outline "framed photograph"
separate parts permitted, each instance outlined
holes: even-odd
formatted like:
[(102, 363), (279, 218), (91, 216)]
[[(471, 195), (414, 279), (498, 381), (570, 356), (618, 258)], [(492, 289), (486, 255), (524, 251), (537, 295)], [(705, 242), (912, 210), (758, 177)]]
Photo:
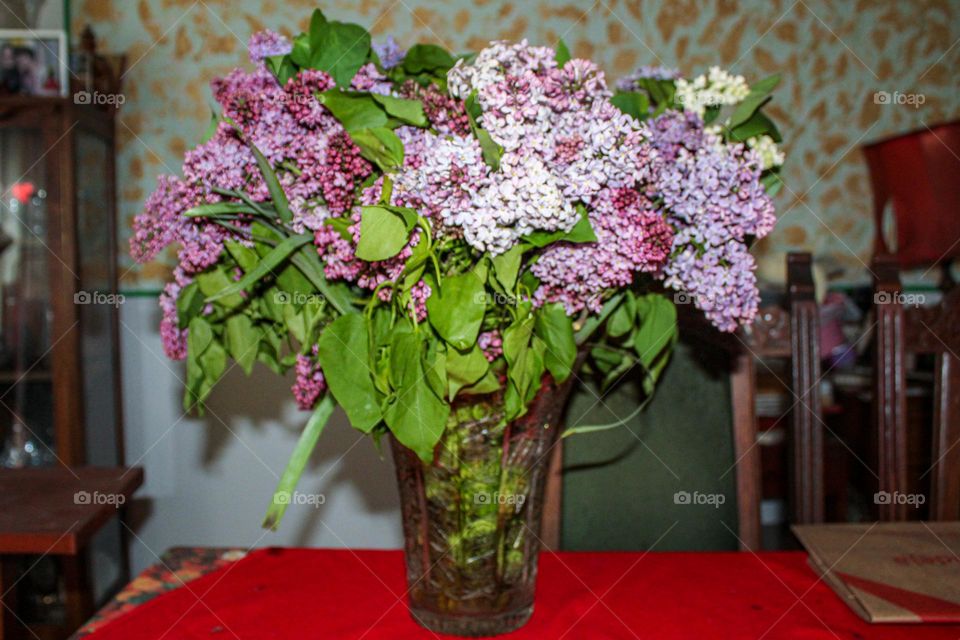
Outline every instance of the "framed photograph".
[(0, 95), (66, 96), (69, 90), (67, 45), (65, 32), (58, 30), (38, 30), (0, 29)]

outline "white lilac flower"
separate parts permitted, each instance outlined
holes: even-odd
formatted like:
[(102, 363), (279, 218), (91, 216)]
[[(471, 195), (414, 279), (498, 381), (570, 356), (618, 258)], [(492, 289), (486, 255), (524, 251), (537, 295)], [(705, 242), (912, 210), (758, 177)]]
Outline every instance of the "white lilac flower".
[(785, 155), (779, 148), (774, 140), (768, 135), (762, 135), (749, 138), (746, 141), (748, 147), (756, 152), (760, 159), (762, 168), (765, 170), (780, 166), (784, 163)]
[(678, 79), (676, 83), (676, 100), (685, 110), (693, 112), (702, 117), (707, 107), (736, 104), (745, 98), (749, 93), (749, 86), (743, 76), (733, 75), (718, 67), (711, 67), (707, 74), (696, 77), (692, 80)]

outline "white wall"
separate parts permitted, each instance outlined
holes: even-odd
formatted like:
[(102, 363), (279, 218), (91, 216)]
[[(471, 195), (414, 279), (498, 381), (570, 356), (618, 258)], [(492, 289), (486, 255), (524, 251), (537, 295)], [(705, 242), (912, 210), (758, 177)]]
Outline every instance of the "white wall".
[(205, 417), (185, 416), (181, 404), (183, 365), (166, 359), (159, 344), (157, 301), (151, 297), (128, 297), (121, 308), (122, 373), (127, 464), (143, 466), (147, 477), (132, 506), (130, 520), (137, 537), (131, 541), (132, 568), (136, 572), (156, 561), (156, 557), (172, 546), (298, 546), (372, 548), (398, 548), (402, 546), (398, 500), (388, 447), (381, 460), (371, 440), (351, 428), (340, 410), (333, 416), (300, 483), (299, 491), (324, 495), (325, 503), (319, 507), (291, 505), (278, 532), (268, 532), (259, 527), (275, 486), (307, 416), (294, 405), (289, 390), (291, 379), (281, 379), (259, 364), (249, 380), (238, 367), (227, 373), (208, 402), (209, 410)]

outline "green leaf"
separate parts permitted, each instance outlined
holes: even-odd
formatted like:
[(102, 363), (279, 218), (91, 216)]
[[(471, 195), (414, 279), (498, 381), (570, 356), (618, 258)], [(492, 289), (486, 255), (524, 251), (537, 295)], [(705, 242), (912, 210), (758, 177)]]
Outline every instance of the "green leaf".
[(536, 231), (524, 237), (523, 240), (530, 245), (537, 247), (544, 247), (552, 243), (561, 241), (575, 243), (583, 243), (596, 242), (597, 238), (589, 220), (584, 210), (581, 216), (581, 218), (569, 232), (557, 231), (550, 232), (544, 231)]
[(515, 285), (521, 264), (523, 252), (523, 245), (517, 244), (506, 252), (495, 256), (492, 260), (497, 279), (507, 292), (512, 291)]
[(727, 123), (727, 127), (732, 129), (747, 121), (760, 107), (770, 99), (770, 94), (780, 81), (780, 74), (775, 74), (758, 82), (751, 86), (750, 91), (746, 98), (737, 105)]
[(321, 9), (317, 8), (312, 12), (309, 30), (309, 42), (312, 48), (318, 48), (323, 45), (324, 30), (328, 22)]
[(375, 205), (362, 207), (360, 237), (355, 255), (368, 262), (385, 260), (398, 254), (408, 242), (409, 236), (409, 229), (403, 217), (384, 206)]
[(476, 122), (482, 113), (482, 109), (479, 104), (476, 91), (473, 91), (466, 99), (464, 105), (468, 115), (471, 129), (480, 144), (484, 162), (495, 171), (499, 170), (500, 162), (504, 150), (499, 144), (495, 142), (488, 132), (480, 127)]
[(491, 368), (477, 383), (463, 388), (458, 392), (462, 395), (483, 395), (498, 392), (501, 388), (501, 384), (499, 379)]
[(760, 111), (756, 111), (748, 120), (728, 132), (731, 140), (736, 141), (744, 141), (750, 138), (766, 134), (770, 136), (775, 142), (781, 142), (782, 140), (780, 133), (773, 121)]
[(309, 67), (311, 58), (311, 44), (309, 34), (300, 34), (293, 40), (293, 47), (290, 56), (291, 61), (300, 68), (305, 68)]
[(177, 299), (176, 304), (179, 329), (186, 328), (192, 319), (196, 316), (201, 313), (205, 305), (204, 296), (200, 290), (198, 283), (194, 282), (186, 286), (180, 293)]
[(635, 324), (635, 303), (631, 293), (628, 291), (623, 303), (618, 306), (610, 316), (607, 325), (607, 333), (612, 337), (619, 337), (625, 335), (633, 329)]
[(204, 384), (205, 391), (201, 396), (202, 401), (219, 380), (226, 368), (227, 358), (227, 354), (222, 345), (215, 341), (213, 341), (199, 359), (204, 372)]
[(420, 337), (412, 333), (399, 333), (394, 338), (391, 349), (391, 378), (396, 388), (396, 394), (384, 412), (384, 420), (398, 441), (415, 452), (425, 463), (433, 459), (433, 450), (443, 433), (450, 410), (450, 405), (437, 395), (431, 387), (425, 374), (421, 355), (422, 345)]
[[(196, 276), (196, 281), (199, 287), (200, 291), (204, 296), (206, 302), (210, 301), (211, 297), (216, 295), (234, 284), (234, 280), (227, 276), (224, 267), (220, 266)], [(218, 299), (217, 304), (222, 307), (233, 309), (245, 303), (245, 299), (236, 292)]]
[(291, 78), (295, 77), (297, 73), (297, 68), (289, 55), (276, 55), (265, 58), (265, 63), (267, 67), (275, 77), (280, 85), (284, 87)]
[(274, 530), (278, 528), (298, 482), (313, 451), (334, 409), (335, 405), (330, 395), (326, 393), (317, 405), (310, 417), (298, 441), (281, 477), (266, 515), (262, 527)]
[(426, 302), (429, 321), (443, 339), (458, 349), (465, 350), (475, 343), (485, 311), (484, 283), (476, 274), (470, 272), (446, 278), (442, 282), (442, 288), (433, 287), (433, 292)]
[(261, 336), (261, 332), (255, 328), (253, 322), (246, 314), (236, 314), (227, 319), (225, 324), (226, 330), (225, 335), (227, 348), (230, 355), (241, 367), (248, 376), (251, 372), (256, 360)]
[[(358, 70), (366, 61), (369, 54), (371, 41), (370, 35), (363, 27), (356, 24), (324, 21), (316, 23), (316, 33), (311, 32), (311, 67), (328, 72), (339, 87), (348, 87)], [(312, 22), (311, 29), (315, 28)]]
[(192, 358), (199, 358), (206, 350), (213, 341), (213, 334), (211, 326), (207, 321), (202, 318), (197, 317), (190, 321), (188, 332), (188, 349)]
[(483, 378), (489, 369), (489, 364), (481, 349), (476, 344), (470, 349), (462, 352), (456, 349), (449, 349), (446, 356), (446, 368), (450, 399), (454, 398), (461, 388), (472, 386)]
[(440, 71), (444, 72), (455, 64), (455, 59), (451, 54), (441, 47), (433, 44), (418, 44), (411, 47), (407, 52), (402, 64), (405, 71), (412, 74), (417, 74), (427, 71), (431, 72)]
[(777, 170), (772, 170), (761, 177), (761, 182), (764, 186), (767, 193), (771, 198), (779, 192), (783, 185), (783, 181)]
[(371, 360), (369, 354), (369, 331), (368, 320), (361, 314), (347, 314), (338, 318), (324, 329), (318, 341), (318, 358), (329, 388), (334, 397), (343, 408), (354, 427), (367, 433), (382, 419), (379, 400), (371, 375)]
[(544, 362), (547, 369), (558, 383), (562, 383), (571, 375), (577, 354), (577, 350), (574, 338), (572, 322), (561, 304), (553, 303), (542, 306), (535, 314), (535, 333), (545, 343)]
[(485, 163), (495, 171), (499, 170), (501, 160), (503, 153), (503, 147), (496, 143), (487, 131), (478, 127), (474, 127), (474, 132), (481, 147), (482, 155)]
[(220, 119), (216, 111), (211, 110), (211, 118), (201, 140), (201, 144), (204, 144), (214, 137), (219, 127)]
[(653, 364), (664, 354), (669, 352), (669, 348), (673, 345), (677, 338), (677, 317), (676, 308), (672, 301), (660, 294), (651, 293), (637, 298), (637, 314), (639, 318), (639, 324), (633, 338), (633, 345), (641, 363), (647, 371), (651, 373), (654, 383), (662, 367), (654, 370)]
[(404, 122), (420, 127), (425, 127), (429, 124), (424, 113), (422, 102), (418, 100), (406, 99), (382, 94), (372, 93), (371, 97), (384, 108), (389, 115)]
[(639, 120), (646, 120), (650, 115), (649, 111), (650, 103), (649, 98), (646, 94), (638, 92), (627, 92), (617, 91), (611, 99), (611, 103), (615, 106), (622, 112)]
[(207, 301), (214, 301), (243, 291), (269, 274), (279, 265), (302, 246), (313, 240), (312, 234), (301, 234), (286, 238), (278, 244), (257, 264), (256, 268), (246, 274), (237, 282), (223, 289), (218, 293), (209, 297)]
[(196, 205), (182, 214), (186, 217), (210, 217), (241, 214), (241, 213), (252, 214), (258, 214), (251, 207), (244, 203), (224, 202)]
[(370, 129), (387, 126), (388, 121), (386, 113), (370, 95), (351, 95), (337, 89), (331, 89), (319, 94), (318, 99), (337, 119), (349, 133), (363, 129)]
[(446, 349), (442, 342), (433, 339), (426, 341), (427, 347), (426, 351), (423, 355), (423, 362), (424, 374), (428, 384), (433, 392), (439, 399), (443, 400), (446, 396), (448, 389), (448, 381), (446, 367)]
[(564, 40), (562, 38), (557, 42), (555, 60), (558, 67), (563, 67), (571, 58), (571, 54)]
[(391, 171), (402, 167), (404, 158), (404, 147), (402, 142), (392, 130), (384, 127), (378, 127), (371, 129), (361, 129), (350, 134), (351, 138), (360, 149), (363, 157), (375, 163), (385, 172)]

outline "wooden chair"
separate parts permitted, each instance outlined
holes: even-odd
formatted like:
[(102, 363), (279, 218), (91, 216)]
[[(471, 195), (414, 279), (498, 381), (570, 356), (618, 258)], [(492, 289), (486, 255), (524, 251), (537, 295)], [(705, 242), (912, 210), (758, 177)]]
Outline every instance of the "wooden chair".
[[(756, 394), (756, 363), (758, 358), (789, 358), (791, 362), (790, 386), (797, 400), (791, 411), (792, 445), (791, 483), (793, 487), (792, 503), (793, 521), (800, 523), (816, 523), (824, 519), (823, 433), (819, 392), (820, 367), (818, 306), (815, 299), (810, 254), (790, 254), (787, 259), (788, 291), (786, 305), (762, 308), (754, 324), (734, 334), (721, 334), (707, 324), (700, 313), (684, 313), (680, 314), (681, 332), (695, 332), (714, 344), (721, 344), (732, 359), (730, 388), (734, 430), (733, 436), (736, 465), (736, 485), (739, 541), (741, 549), (760, 549), (761, 527), (760, 517), (761, 485), (760, 449), (757, 443)], [(558, 444), (554, 451), (547, 483), (542, 538), (548, 549), (561, 548), (562, 470), (562, 444)]]
[[(960, 253), (960, 122), (919, 130), (869, 145), (864, 148), (873, 187), (875, 227), (873, 266), (875, 327), (874, 352), (874, 426), (878, 441), (878, 462), (879, 490), (891, 494), (915, 491), (917, 478), (908, 477), (907, 366), (910, 355), (932, 355), (934, 360), (934, 395), (932, 458), (930, 469), (930, 520), (960, 520), (960, 302), (960, 293), (950, 274), (951, 263)], [(904, 297), (899, 272), (901, 268), (941, 269), (943, 298), (938, 306), (919, 306)], [(911, 506), (893, 500), (878, 507), (881, 520), (905, 520)], [(895, 250), (889, 249), (883, 232), (886, 209), (892, 202), (897, 242)]]
[[(906, 362), (909, 355), (930, 354), (934, 355), (934, 383), (933, 440), (931, 448), (929, 520), (960, 520), (960, 360), (960, 288), (954, 287), (947, 293), (941, 304), (934, 307), (909, 307), (904, 305), (897, 264), (890, 256), (880, 256), (873, 261), (875, 277), (875, 310), (874, 427), (878, 437), (878, 461), (879, 491), (893, 495), (911, 493), (917, 479), (909, 477), (907, 459), (908, 447)], [(880, 520), (907, 520), (910, 505), (892, 500), (879, 506)]]

